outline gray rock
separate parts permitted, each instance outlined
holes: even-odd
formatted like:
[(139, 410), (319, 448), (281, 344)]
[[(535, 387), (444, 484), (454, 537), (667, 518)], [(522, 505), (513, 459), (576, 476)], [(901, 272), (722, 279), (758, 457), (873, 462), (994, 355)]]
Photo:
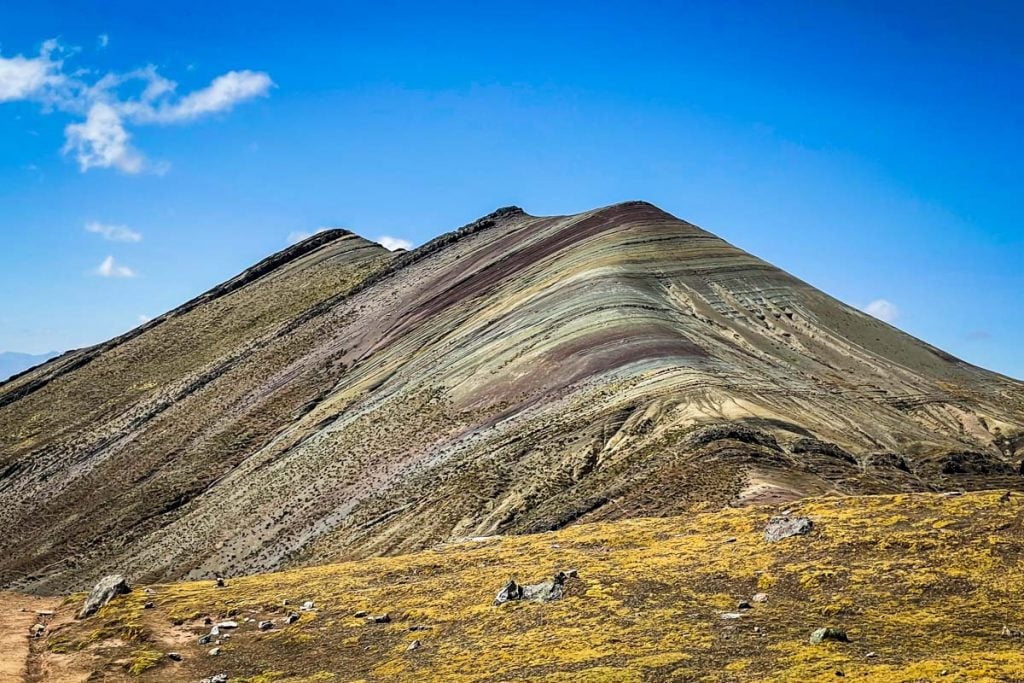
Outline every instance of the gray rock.
[(202, 636), (198, 640), (198, 645), (204, 645), (209, 644), (212, 640), (215, 634), (207, 634)]
[(721, 619), (731, 620), (738, 619), (742, 618), (743, 614), (738, 612), (728, 612), (720, 614)]
[(849, 638), (844, 630), (832, 627), (825, 627), (814, 630), (811, 635), (809, 641), (812, 644), (819, 644), (825, 641), (849, 642)]
[(420, 649), (421, 645), (421, 641), (417, 639), (412, 641), (407, 648), (407, 651), (414, 651)]
[(777, 516), (772, 518), (769, 522), (764, 531), (764, 537), (767, 542), (776, 542), (792, 536), (806, 534), (812, 529), (813, 525), (812, 521), (806, 517)]
[(221, 648), (219, 647), (215, 647), (210, 650), (209, 650), (208, 654), (211, 656), (217, 656), (220, 654)]
[(130, 587), (123, 575), (109, 575), (100, 580), (91, 591), (77, 617), (80, 619), (88, 617), (107, 604), (116, 596), (130, 592)]
[(183, 657), (179, 652), (168, 652), (167, 655), (168, 658), (174, 661), (182, 661)]
[(285, 619), (286, 626), (296, 622), (299, 618), (299, 614), (293, 612), (289, 612)]
[(270, 620), (259, 621), (258, 627), (260, 631), (265, 631), (270, 630), (274, 628), (274, 621)]
[(381, 615), (371, 615), (365, 618), (368, 623), (383, 624), (391, 622), (391, 618), (389, 614), (386, 613)]
[(364, 610), (361, 610), (354, 613), (354, 617), (357, 618), (364, 618), (364, 617), (368, 616), (368, 612)]
[(737, 606), (737, 610), (747, 610), (752, 609), (751, 603), (746, 601), (741, 601)]
[(152, 609), (155, 607), (155, 603), (151, 601), (147, 601), (144, 605), (144, 609)]
[(234, 629), (238, 627), (237, 621), (231, 620), (227, 620), (216, 623), (215, 628), (224, 629)]
[(496, 606), (508, 602), (524, 600), (530, 600), (538, 602), (547, 602), (560, 599), (564, 594), (564, 585), (568, 577), (564, 572), (558, 572), (552, 579), (535, 584), (528, 585), (518, 584), (514, 579), (510, 579), (498, 593), (493, 602)]
[(42, 636), (45, 631), (45, 625), (40, 623), (36, 623), (29, 629), (30, 637), (34, 638), (38, 638)]
[(210, 677), (201, 679), (200, 683), (228, 683), (228, 675), (225, 673), (220, 673)]
[(761, 603), (768, 602), (769, 598), (768, 594), (761, 592), (754, 594), (751, 598), (753, 602), (757, 603)]
[(312, 611), (315, 607), (315, 603), (312, 601), (305, 601), (300, 608), (301, 611)]

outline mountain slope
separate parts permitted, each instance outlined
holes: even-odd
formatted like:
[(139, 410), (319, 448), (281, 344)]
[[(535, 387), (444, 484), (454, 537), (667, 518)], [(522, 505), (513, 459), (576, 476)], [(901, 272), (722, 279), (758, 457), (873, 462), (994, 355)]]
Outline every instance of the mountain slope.
[(874, 493), (952, 488), (1021, 487), (1018, 461), (1024, 452), (1024, 385), (975, 368), (841, 303), (782, 271), (646, 203), (632, 202), (571, 216), (535, 217), (507, 208), (402, 256), (392, 256), (353, 236), (312, 238), (343, 252), (333, 258), (303, 257), (225, 295), (197, 302), (187, 312), (91, 351), (87, 364), (65, 356), (0, 388), (0, 524), (15, 531), (0, 541), (0, 582), (42, 591), (84, 586), (109, 567), (151, 580), (239, 573), (416, 549), (461, 536), (540, 531), (576, 522), (675, 513), (696, 502), (731, 505), (833, 493)]
[[(1024, 621), (1017, 606), (1024, 579), (1018, 568), (1024, 548), (1024, 495), (985, 491), (958, 496), (924, 494), (799, 501), (792, 510), (814, 522), (809, 534), (766, 543), (761, 532), (778, 506), (689, 512), (680, 517), (579, 525), (550, 534), (485, 539), (442, 546), (427, 552), (227, 580), (221, 589), (212, 580), (138, 588), (84, 621), (69, 621), (83, 596), (68, 602), (51, 624), (32, 668), (112, 681), (195, 681), (224, 672), (231, 681), (455, 681), (459, 682), (822, 681), (1012, 681), (1024, 678), (1024, 651), (1020, 646)], [(510, 575), (531, 584), (568, 568), (577, 570), (558, 601), (490, 604)], [(230, 640), (200, 646), (196, 640), (211, 629), (203, 618), (236, 620)], [(844, 630), (850, 642), (809, 643), (811, 632), (825, 626)], [(358, 613), (390, 616), (388, 623), (370, 623)], [(274, 628), (261, 632), (256, 624), (273, 619)], [(168, 651), (179, 651), (182, 661), (168, 659)], [(289, 611), (300, 616), (293, 624), (285, 622)]]

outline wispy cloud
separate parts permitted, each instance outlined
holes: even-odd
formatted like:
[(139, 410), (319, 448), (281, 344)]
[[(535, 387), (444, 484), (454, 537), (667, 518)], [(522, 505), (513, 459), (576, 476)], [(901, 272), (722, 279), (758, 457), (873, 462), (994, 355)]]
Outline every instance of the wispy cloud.
[(865, 312), (874, 317), (885, 322), (892, 323), (899, 317), (900, 312), (897, 306), (888, 300), (882, 299), (877, 299), (867, 304), (863, 309)]
[(386, 248), (392, 251), (399, 250), (408, 250), (412, 249), (413, 245), (410, 241), (400, 238), (385, 235), (377, 238), (377, 242)]
[(140, 242), (143, 237), (141, 233), (126, 226), (122, 225), (112, 225), (93, 221), (86, 224), (85, 231), (102, 236), (104, 240), (119, 242), (128, 242), (133, 243)]
[(131, 278), (136, 277), (137, 273), (132, 268), (117, 264), (112, 255), (106, 257), (96, 270), (95, 273), (103, 277), (116, 278)]
[(100, 34), (97, 38), (97, 44), (98, 48), (103, 49), (109, 46), (109, 35), (104, 33), (105, 34)]
[[(65, 58), (73, 53), (54, 39), (44, 43), (37, 56), (0, 57), (0, 102), (31, 101), (39, 103), (45, 113), (59, 111), (83, 119), (65, 126), (64, 154), (73, 155), (83, 172), (96, 168), (112, 168), (131, 174), (146, 170), (158, 172), (167, 168), (165, 164), (151, 164), (132, 144), (128, 126), (186, 123), (213, 114), (230, 111), (239, 103), (268, 95), (274, 84), (268, 74), (251, 70), (230, 71), (213, 79), (208, 86), (183, 94), (178, 94), (178, 84), (160, 74), (155, 66), (150, 65), (124, 73), (112, 72), (99, 76), (87, 69), (65, 70)], [(99, 45), (104, 48), (109, 39), (100, 35)]]
[(312, 237), (313, 235), (321, 233), (329, 229), (330, 228), (323, 227), (315, 230), (305, 231), (293, 231), (288, 234), (287, 241), (289, 245), (293, 245)]

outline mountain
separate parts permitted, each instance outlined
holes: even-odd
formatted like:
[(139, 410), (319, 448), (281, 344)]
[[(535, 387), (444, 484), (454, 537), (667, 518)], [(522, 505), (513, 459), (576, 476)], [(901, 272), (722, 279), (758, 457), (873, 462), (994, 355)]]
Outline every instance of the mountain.
[(41, 364), (59, 355), (55, 352), (40, 354), (30, 354), (14, 352), (0, 352), (0, 382), (8, 379), (17, 374)]
[(344, 230), (319, 233), (125, 336), (62, 356), (0, 387), (0, 585), (45, 593), (83, 587), (114, 568), (144, 581), (241, 574), (422, 549), (464, 537), (546, 531), (577, 523), (795, 500), (807, 496), (1022, 487), (1019, 461), (1024, 454), (1024, 383), (977, 368), (841, 303), (781, 270), (645, 202), (630, 202), (570, 216), (533, 217), (515, 207), (498, 211), (410, 252), (395, 254)]

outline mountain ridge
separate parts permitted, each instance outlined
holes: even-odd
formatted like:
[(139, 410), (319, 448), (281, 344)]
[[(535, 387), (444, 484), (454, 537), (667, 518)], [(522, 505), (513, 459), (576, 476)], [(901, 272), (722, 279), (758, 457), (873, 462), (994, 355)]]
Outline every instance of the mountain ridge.
[[(719, 506), (791, 500), (804, 496), (1020, 486), (1019, 459), (1024, 453), (1024, 385), (955, 358), (840, 302), (708, 232), (635, 200), (569, 216), (532, 217), (517, 207), (502, 208), (409, 252), (394, 254), (351, 234), (311, 238), (283, 265), (93, 355), (88, 364), (54, 375), (57, 365), (35, 371), (20, 382), (48, 380), (31, 393), (10, 399), (19, 385), (0, 384), (0, 523), (17, 530), (0, 544), (0, 583), (44, 592), (85, 585), (100, 571), (115, 568), (152, 580), (252, 572), (421, 549), (453, 537), (543, 531), (578, 522), (674, 513), (696, 502)], [(63, 405), (72, 425), (54, 415), (50, 405)]]

